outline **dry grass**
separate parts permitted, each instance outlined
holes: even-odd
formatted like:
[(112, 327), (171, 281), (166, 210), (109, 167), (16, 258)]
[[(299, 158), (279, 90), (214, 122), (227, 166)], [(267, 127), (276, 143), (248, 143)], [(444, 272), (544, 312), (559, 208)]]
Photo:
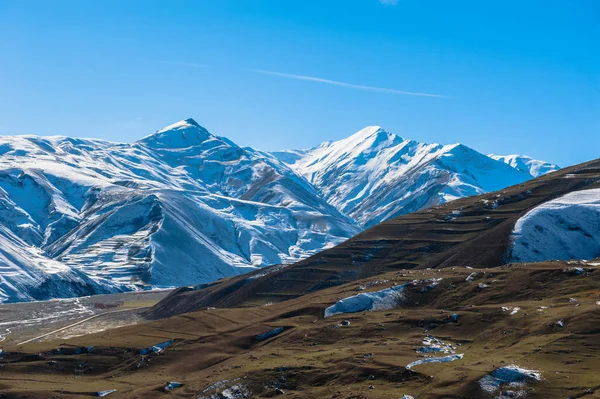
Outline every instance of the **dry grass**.
[[(196, 397), (209, 385), (225, 379), (244, 378), (243, 383), (252, 389), (255, 398), (270, 397), (278, 385), (289, 398), (392, 398), (410, 394), (417, 398), (485, 398), (476, 381), (498, 366), (514, 363), (543, 372), (545, 381), (533, 386), (528, 398), (598, 397), (593, 394), (578, 396), (600, 385), (596, 371), (600, 366), (600, 306), (596, 304), (600, 290), (600, 273), (594, 269), (586, 275), (572, 276), (563, 271), (570, 265), (556, 262), (481, 270), (475, 282), (466, 282), (465, 278), (472, 270), (463, 268), (390, 272), (382, 276), (391, 281), (368, 289), (376, 290), (417, 279), (440, 277), (444, 279), (439, 286), (426, 293), (410, 288), (407, 303), (392, 310), (341, 315), (323, 320), (323, 310), (339, 298), (357, 294), (357, 281), (273, 305), (250, 308), (212, 309), (68, 340), (32, 344), (22, 348), (6, 348), (11, 354), (4, 358), (0, 383), (7, 397), (89, 397), (97, 390), (118, 388), (113, 398)], [(422, 365), (409, 372), (403, 366), (421, 357), (415, 351), (426, 333), (459, 345), (457, 352), (466, 354), (463, 359), (452, 363)], [(138, 349), (173, 338), (176, 343), (164, 353), (140, 365)], [(52, 353), (51, 349), (95, 345), (90, 354), (70, 355)], [(257, 342), (255, 336), (278, 326), (287, 327), (285, 332), (264, 342)], [(171, 380), (183, 382), (185, 386), (167, 395), (159, 388)], [(501, 306), (522, 308), (514, 316), (502, 311)], [(454, 312), (461, 314), (456, 324), (447, 317)], [(549, 325), (559, 320), (565, 320), (564, 329)], [(349, 320), (351, 326), (336, 328), (340, 320)], [(488, 288), (478, 290), (478, 283), (488, 283)], [(569, 297), (577, 297), (579, 306), (569, 301)], [(542, 306), (548, 306), (543, 312), (537, 310)]]

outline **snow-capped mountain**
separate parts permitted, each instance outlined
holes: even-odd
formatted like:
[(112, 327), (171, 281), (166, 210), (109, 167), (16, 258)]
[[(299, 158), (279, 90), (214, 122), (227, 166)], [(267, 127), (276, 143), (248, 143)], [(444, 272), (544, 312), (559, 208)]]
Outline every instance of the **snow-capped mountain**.
[(227, 139), (213, 135), (193, 120), (189, 119), (171, 125), (133, 143), (113, 143), (100, 140), (59, 137), (15, 136), (0, 137), (0, 302), (64, 297), (130, 290), (145, 287), (163, 287), (198, 284), (245, 272), (261, 266), (296, 261), (336, 244), (381, 221), (457, 198), (494, 190), (531, 179), (529, 172), (490, 158), (462, 145), (425, 144), (401, 138), (378, 127), (368, 127), (344, 140), (325, 143), (313, 149), (267, 153), (239, 146)]
[(501, 155), (489, 154), (488, 156), (496, 160), (498, 160), (507, 164), (514, 168), (527, 172), (534, 177), (538, 177), (548, 173), (556, 171), (560, 169), (557, 165), (547, 162), (539, 160), (536, 160), (528, 156), (520, 155)]
[(190, 119), (179, 122), (131, 144), (123, 144), (58, 137), (45, 138), (26, 136), (0, 138), (0, 297), (5, 301), (40, 299), (127, 290), (146, 285), (158, 287), (203, 283), (265, 265), (290, 262), (342, 241), (358, 232), (356, 224), (321, 198), (313, 187), (282, 163), (258, 152), (243, 149), (226, 139), (212, 135)]
[(461, 144), (442, 145), (438, 144), (426, 144), (402, 138), (377, 126), (370, 126), (345, 139), (333, 142), (326, 142), (315, 148), (307, 150), (273, 152), (273, 156), (286, 163), (313, 184), (325, 198), (341, 212), (353, 218), (361, 227), (368, 227), (391, 218), (462, 197), (493, 191), (528, 180), (534, 177), (526, 170), (517, 168), (491, 158)]

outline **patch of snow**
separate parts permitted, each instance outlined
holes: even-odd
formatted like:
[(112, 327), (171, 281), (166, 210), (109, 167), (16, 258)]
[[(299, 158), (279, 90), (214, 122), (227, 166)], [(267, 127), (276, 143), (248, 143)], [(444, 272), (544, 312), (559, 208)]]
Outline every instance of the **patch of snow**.
[(600, 189), (590, 189), (569, 193), (559, 198), (544, 203), (531, 210), (518, 220), (512, 233), (513, 241), (511, 256), (511, 261), (518, 262), (534, 262), (550, 260), (593, 259), (600, 255), (600, 195)]
[(181, 387), (183, 386), (183, 384), (179, 382), (174, 382), (168, 382), (166, 386), (163, 389), (168, 392)]
[(455, 210), (450, 213), (451, 214), (446, 215), (445, 220), (453, 220), (461, 216), (462, 216), (462, 212), (458, 210)]
[(419, 280), (414, 280), (411, 284), (416, 285), (420, 283), (423, 283), (428, 284), (424, 287), (422, 287), (420, 291), (423, 293), (425, 293), (438, 286), (439, 284), (443, 279), (444, 278), (429, 278), (431, 279)]
[(158, 354), (162, 353), (164, 350), (173, 344), (173, 340), (168, 340), (161, 343), (140, 350), (140, 355), (146, 355), (151, 353)]
[(453, 354), (448, 356), (440, 357), (435, 357), (423, 358), (415, 361), (407, 365), (405, 369), (411, 369), (416, 366), (421, 364), (432, 363), (444, 363), (462, 359), (464, 356), (464, 354)]
[(397, 306), (404, 298), (403, 292), (407, 284), (403, 285), (397, 286), (378, 291), (361, 293), (357, 295), (345, 298), (337, 302), (333, 305), (325, 309), (324, 316), (325, 318), (344, 313), (352, 313), (364, 311), (382, 310), (391, 309)]
[(479, 380), (479, 384), (482, 390), (488, 393), (493, 394), (506, 387), (511, 388), (524, 388), (529, 383), (542, 381), (542, 374), (538, 371), (525, 369), (515, 365), (510, 365), (508, 366), (500, 367)]
[(235, 385), (224, 390), (220, 394), (226, 399), (242, 399), (251, 397), (251, 392), (245, 386), (240, 384), (241, 385)]
[(554, 325), (558, 327), (563, 328), (565, 324), (564, 320), (560, 320), (554, 323)]
[(501, 308), (503, 312), (507, 312), (510, 311), (509, 315), (515, 315), (522, 309), (519, 307), (513, 307), (515, 308), (508, 307), (504, 307), (504, 306)]
[(93, 310), (82, 304), (80, 298), (70, 298), (66, 299), (57, 299), (49, 301), (53, 306), (48, 306), (44, 312), (21, 313), (22, 318), (18, 320), (15, 320), (0, 322), (0, 327), (5, 328), (10, 334), (10, 328), (15, 327), (22, 327), (50, 323), (67, 320), (76, 319), (86, 315), (92, 315), (96, 313)]
[(116, 389), (109, 389), (111, 390), (106, 390), (97, 392), (97, 396), (100, 397), (105, 397), (117, 391)]
[(600, 266), (600, 262), (587, 262), (587, 265), (592, 266)]
[(249, 398), (253, 395), (248, 388), (242, 383), (233, 384), (244, 379), (240, 378), (233, 379), (219, 381), (202, 390), (202, 394), (207, 394), (211, 391), (218, 391), (208, 396), (201, 396), (196, 399), (242, 399)]

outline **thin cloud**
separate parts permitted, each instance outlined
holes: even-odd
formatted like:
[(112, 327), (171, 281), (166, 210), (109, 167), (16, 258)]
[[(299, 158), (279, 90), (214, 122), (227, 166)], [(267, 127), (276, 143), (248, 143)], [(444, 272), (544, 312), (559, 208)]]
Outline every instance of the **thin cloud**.
[(380, 3), (386, 5), (390, 5), (394, 6), (398, 4), (398, 0), (379, 0)]
[(290, 74), (265, 70), (255, 69), (247, 69), (250, 71), (256, 73), (298, 80), (309, 81), (333, 85), (349, 88), (360, 90), (378, 92), (390, 93), (392, 94), (442, 98), (451, 98), (448, 96), (439, 94), (398, 90), (389, 88), (377, 87), (347, 83), (333, 80), (310, 76)]

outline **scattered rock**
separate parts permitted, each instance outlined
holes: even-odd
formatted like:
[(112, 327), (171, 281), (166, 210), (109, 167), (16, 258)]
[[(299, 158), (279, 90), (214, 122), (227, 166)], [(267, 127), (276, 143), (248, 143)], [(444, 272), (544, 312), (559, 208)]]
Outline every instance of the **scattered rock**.
[(116, 389), (109, 389), (111, 390), (106, 390), (97, 392), (97, 397), (105, 397), (117, 391)]
[(179, 388), (183, 386), (183, 384), (178, 382), (168, 382), (166, 386), (163, 388), (165, 392), (171, 391), (175, 389)]
[(568, 269), (564, 270), (565, 273), (569, 275), (580, 275), (584, 273), (585, 271), (586, 270), (580, 267), (569, 267)]

